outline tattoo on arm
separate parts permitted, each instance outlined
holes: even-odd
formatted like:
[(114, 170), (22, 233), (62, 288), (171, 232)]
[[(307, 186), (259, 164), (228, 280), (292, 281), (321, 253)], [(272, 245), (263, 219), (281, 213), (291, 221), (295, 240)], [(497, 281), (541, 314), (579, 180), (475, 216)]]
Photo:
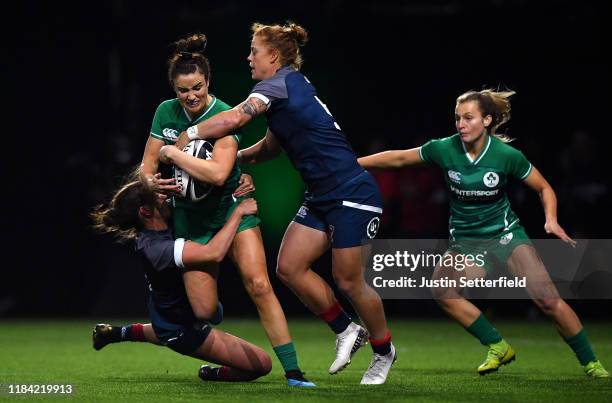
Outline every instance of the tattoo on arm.
[(266, 106), (263, 101), (257, 98), (251, 97), (246, 100), (242, 105), (241, 109), (243, 113), (250, 115), (252, 118), (262, 113), (266, 110)]

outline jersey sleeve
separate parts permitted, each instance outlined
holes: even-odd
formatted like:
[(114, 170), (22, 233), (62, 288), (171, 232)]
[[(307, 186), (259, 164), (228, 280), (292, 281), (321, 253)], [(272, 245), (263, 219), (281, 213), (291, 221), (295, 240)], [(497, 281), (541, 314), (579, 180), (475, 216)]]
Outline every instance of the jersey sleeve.
[(532, 170), (532, 165), (521, 151), (517, 150), (513, 150), (510, 160), (509, 173), (512, 176), (520, 180), (524, 180), (528, 177)]
[(271, 103), (279, 99), (285, 99), (288, 97), (287, 93), (287, 89), (284, 78), (278, 74), (268, 79), (262, 81), (255, 85), (248, 98), (254, 97), (263, 101), (269, 110)]
[(162, 129), (162, 117), (164, 105), (162, 102), (158, 107), (154, 115), (150, 131), (150, 136), (154, 138), (159, 140), (164, 141)]
[(143, 252), (145, 256), (149, 261), (156, 271), (161, 271), (167, 268), (175, 267), (182, 268), (184, 267), (182, 259), (183, 250), (185, 242), (184, 238), (180, 238), (175, 240), (165, 239), (154, 240), (143, 248)]
[(439, 164), (440, 158), (440, 140), (434, 139), (429, 141), (419, 148), (419, 153), (422, 160), (429, 163)]
[(242, 132), (238, 130), (239, 131), (234, 132), (231, 134), (234, 139), (235, 139), (238, 144), (239, 145), (240, 145), (242, 138)]

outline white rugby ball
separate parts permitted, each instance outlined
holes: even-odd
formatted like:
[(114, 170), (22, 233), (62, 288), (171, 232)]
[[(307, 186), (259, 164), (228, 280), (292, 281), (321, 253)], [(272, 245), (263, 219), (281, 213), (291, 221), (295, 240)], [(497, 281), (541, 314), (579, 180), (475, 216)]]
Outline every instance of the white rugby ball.
[[(199, 201), (205, 198), (212, 191), (213, 186), (209, 184), (200, 182), (191, 177), (188, 173), (176, 165), (174, 168), (174, 176), (177, 184), (181, 185), (181, 195), (186, 199), (192, 201)], [(213, 145), (205, 140), (193, 140), (182, 150), (186, 153), (194, 157), (206, 160), (212, 159)]]

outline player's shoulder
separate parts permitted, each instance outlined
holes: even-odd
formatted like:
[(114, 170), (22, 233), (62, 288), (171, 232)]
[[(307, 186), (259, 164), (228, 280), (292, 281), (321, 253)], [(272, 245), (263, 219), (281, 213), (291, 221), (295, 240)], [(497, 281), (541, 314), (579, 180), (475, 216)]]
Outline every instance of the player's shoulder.
[(508, 142), (501, 139), (496, 136), (490, 136), (491, 140), (491, 148), (493, 152), (503, 155), (511, 157), (518, 156), (522, 156), (523, 154), (521, 151)]
[(170, 230), (161, 231), (143, 230), (138, 233), (138, 234), (135, 240), (135, 249), (141, 251), (145, 251), (149, 249), (154, 248), (159, 245), (166, 243), (169, 241), (173, 242), (172, 234)]
[(274, 79), (278, 81), (283, 81), (289, 76), (303, 76), (301, 72), (292, 67), (288, 66), (284, 66), (276, 72), (276, 74), (270, 78), (269, 77), (270, 80)]
[(156, 110), (157, 115), (158, 114), (170, 114), (177, 113), (181, 108), (179, 100), (176, 98), (172, 98), (174, 99), (168, 99), (161, 102), (158, 106)]
[(211, 110), (214, 113), (225, 111), (232, 109), (232, 106), (231, 106), (219, 98), (211, 94), (212, 95), (214, 104)]
[(288, 76), (296, 74), (302, 75), (299, 72), (291, 67), (285, 66), (280, 69), (272, 76), (257, 83), (254, 87), (252, 92), (256, 92), (273, 90), (284, 92), (286, 92), (286, 88), (287, 84), (286, 81)]
[(457, 133), (450, 136), (439, 138), (434, 138), (430, 140), (425, 144), (432, 147), (441, 148), (450, 148), (457, 147), (460, 141), (459, 134)]

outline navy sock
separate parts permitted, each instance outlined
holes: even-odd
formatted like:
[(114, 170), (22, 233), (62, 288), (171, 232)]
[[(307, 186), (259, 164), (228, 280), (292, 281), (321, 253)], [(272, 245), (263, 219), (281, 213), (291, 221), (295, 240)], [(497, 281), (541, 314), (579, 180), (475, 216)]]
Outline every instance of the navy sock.
[(342, 308), (337, 301), (331, 307), (322, 313), (318, 314), (319, 317), (326, 322), (331, 329), (337, 334), (342, 333), (349, 326), (352, 321), (350, 317)]

